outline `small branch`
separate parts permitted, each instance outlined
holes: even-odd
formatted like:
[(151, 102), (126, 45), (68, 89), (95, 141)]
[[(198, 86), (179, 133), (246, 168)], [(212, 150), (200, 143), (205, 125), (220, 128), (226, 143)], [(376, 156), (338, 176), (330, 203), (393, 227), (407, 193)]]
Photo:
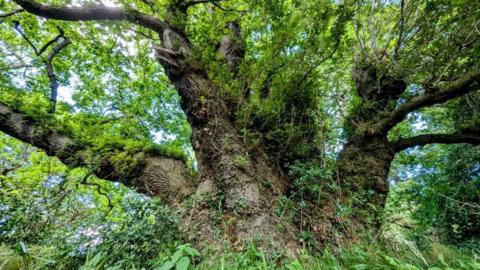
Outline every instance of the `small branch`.
[(54, 43), (57, 42), (60, 38), (64, 36), (64, 33), (62, 29), (59, 29), (59, 33), (60, 32), (56, 37), (45, 44), (42, 47), (38, 52), (38, 55), (40, 55), (50, 46)]
[(244, 13), (250, 11), (248, 10), (239, 10), (231, 8), (225, 8), (221, 6), (217, 2), (213, 1), (210, 3), (216, 7), (221, 10), (225, 12), (233, 12)]
[(109, 209), (108, 212), (109, 212), (113, 209), (114, 205), (113, 205), (110, 197), (107, 192), (103, 191), (103, 189), (100, 185), (100, 184), (92, 182), (88, 182), (88, 178), (93, 174), (91, 173), (87, 173), (83, 178), (80, 184), (82, 184), (88, 186), (94, 186), (98, 194), (103, 195), (107, 200)]
[(393, 58), (396, 59), (397, 59), (398, 55), (398, 52), (402, 44), (403, 40), (403, 34), (405, 26), (405, 1), (403, 0), (401, 0), (400, 7), (400, 18), (399, 35), (398, 39), (395, 45)]
[(17, 21), (14, 22), (14, 27), (17, 32), (22, 36), (25, 41), (26, 39), (26, 41), (34, 51), (37, 56), (39, 55), (39, 53), (36, 47), (29, 39), (24, 33), (22, 29), (20, 27), (20, 23)]
[[(54, 58), (60, 51), (71, 43), (67, 37), (64, 37), (64, 31), (59, 28), (59, 34), (54, 38), (49, 41), (42, 46), (39, 51), (36, 47), (23, 32), (18, 21), (15, 21), (15, 28), (27, 42), (32, 48), (37, 56), (41, 56), (48, 48), (56, 42), (58, 42), (56, 47), (52, 50), (44, 61), (45, 66), (50, 83), (50, 99), (51, 105), (49, 111), (50, 113), (54, 113), (56, 109), (57, 98), (58, 94), (58, 90), (59, 84), (53, 68), (52, 62)], [(58, 41), (63, 37), (63, 41), (59, 42)]]
[(235, 12), (244, 13), (249, 11), (247, 10), (239, 10), (231, 8), (225, 8), (220, 5), (219, 2), (223, 2), (223, 0), (194, 0), (192, 1), (188, 1), (183, 3), (186, 8), (199, 4), (209, 3), (221, 10), (225, 12)]
[(185, 2), (185, 4), (187, 7), (199, 4), (206, 3), (214, 3), (217, 1), (213, 0), (194, 0), (196, 1), (191, 1)]
[(50, 81), (50, 86), (51, 90), (50, 97), (51, 106), (50, 109), (50, 113), (54, 113), (56, 109), (57, 98), (58, 92), (58, 85), (59, 87), (58, 81), (53, 68), (52, 62), (54, 58), (60, 51), (66, 47), (71, 43), (68, 37), (64, 37), (64, 40), (58, 43), (56, 47), (52, 50), (45, 61), (46, 71), (47, 69), (47, 75)]
[(393, 148), (397, 153), (408, 148), (416, 146), (423, 146), (429, 144), (437, 143), (444, 144), (452, 144), (465, 143), (475, 145), (480, 145), (480, 130), (466, 130), (455, 133), (449, 134), (426, 134), (420, 135), (405, 139), (401, 139), (394, 142), (392, 142)]
[(438, 90), (434, 88), (429, 88), (426, 94), (415, 97), (406, 103), (400, 106), (383, 119), (376, 124), (373, 129), (375, 133), (385, 133), (387, 132), (406, 117), (408, 113), (412, 112), (421, 108), (438, 104), (443, 103), (447, 101), (464, 95), (477, 90), (480, 88), (480, 71), (474, 71), (468, 73), (462, 77), (452, 82)]
[(24, 9), (16, 9), (18, 10), (14, 10), (6, 13), (0, 14), (0, 18), (6, 18), (14, 15), (25, 11)]
[(19, 69), (32, 67), (33, 66), (23, 63), (19, 63), (21, 64), (13, 64), (9, 66), (0, 68), (1, 71), (7, 71)]

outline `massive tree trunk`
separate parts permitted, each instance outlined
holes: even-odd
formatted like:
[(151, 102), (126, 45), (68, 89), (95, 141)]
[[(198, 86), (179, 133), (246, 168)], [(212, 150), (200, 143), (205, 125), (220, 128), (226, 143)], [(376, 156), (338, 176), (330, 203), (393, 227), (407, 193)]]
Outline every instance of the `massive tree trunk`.
[[(194, 181), (172, 181), (179, 177), (170, 177), (168, 170), (174, 169), (175, 175), (183, 175), (185, 166), (162, 166), (163, 162), (160, 157), (147, 156), (138, 168), (126, 177), (121, 177), (123, 182), (140, 190), (155, 195), (172, 191), (170, 182), (193, 183), (196, 189), (192, 204), (186, 212), (183, 226), (189, 241), (199, 245), (218, 247), (225, 241), (235, 247), (256, 239), (263, 248), (269, 249), (269, 243), (274, 243), (273, 248), (296, 253), (295, 232), (291, 225), (279, 226), (274, 217), (275, 200), (284, 193), (288, 186), (288, 182), (263, 154), (250, 152), (239, 138), (232, 122), (232, 111), (220, 97), (218, 86), (208, 79), (206, 68), (192, 54), (192, 47), (183, 29), (182, 22), (189, 6), (196, 3), (179, 0), (172, 1), (164, 21), (140, 12), (102, 6), (72, 7), (46, 6), (32, 1), (15, 1), (28, 12), (51, 19), (71, 21), (102, 20), (125, 20), (150, 29), (159, 34), (162, 42), (155, 47), (156, 56), (181, 98), (181, 105), (192, 128), (191, 140), (198, 162), (198, 178)], [(98, 176), (113, 180), (121, 175), (109, 158), (100, 160), (102, 165), (95, 172)], [(228, 42), (220, 46), (220, 53), (224, 53), (228, 65), (234, 72), (243, 50), (233, 54), (223, 48)], [(80, 163), (69, 163), (69, 157), (58, 156), (69, 165), (84, 166), (87, 159), (80, 158)], [(82, 157), (82, 147), (79, 147), (75, 156)], [(52, 141), (56, 138), (46, 138), (33, 141)], [(8, 133), (21, 138), (20, 131)], [(49, 154), (58, 155), (63, 151), (54, 151)], [(36, 144), (44, 149), (43, 143)], [(220, 215), (224, 220), (217, 220)], [(138, 156), (144, 153), (133, 153)], [(234, 37), (238, 37), (238, 33), (234, 33)], [(31, 142), (27, 137), (24, 141)]]
[[(181, 96), (181, 105), (192, 128), (191, 142), (195, 151), (199, 169), (198, 187), (194, 204), (185, 217), (185, 231), (189, 236), (189, 240), (201, 244), (217, 245), (224, 241), (235, 247), (251, 241), (258, 240), (261, 246), (268, 249), (270, 243), (275, 243), (271, 248), (280, 249), (291, 253), (296, 251), (295, 235), (291, 225), (279, 226), (276, 221), (273, 212), (277, 198), (285, 193), (289, 183), (263, 154), (250, 152), (239, 138), (233, 123), (231, 114), (232, 110), (219, 96), (219, 88), (208, 79), (206, 72), (199, 63), (195, 63), (190, 57), (191, 48), (189, 43), (177, 29), (164, 30), (162, 47), (156, 47), (157, 58), (165, 69), (169, 78)], [(216, 219), (219, 213), (223, 213), (223, 220)], [(212, 199), (217, 202), (213, 205), (207, 202)], [(222, 231), (215, 231), (220, 227)]]

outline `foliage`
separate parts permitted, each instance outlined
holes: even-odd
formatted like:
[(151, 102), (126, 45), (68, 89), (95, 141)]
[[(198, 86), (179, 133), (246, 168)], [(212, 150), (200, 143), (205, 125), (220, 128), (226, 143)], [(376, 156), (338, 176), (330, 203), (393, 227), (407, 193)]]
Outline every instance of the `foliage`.
[[(252, 245), (242, 252), (226, 252), (221, 256), (211, 260), (204, 260), (192, 268), (177, 267), (176, 269), (220, 269), (242, 270), (259, 269), (266, 270), (275, 269), (296, 270), (319, 269), (350, 269), (355, 270), (362, 269), (385, 270), (389, 269), (414, 270), (427, 269), (431, 270), (464, 269), (480, 269), (480, 261), (472, 255), (468, 254), (461, 250), (448, 248), (437, 243), (434, 244), (434, 249), (430, 252), (415, 253), (406, 246), (399, 246), (395, 250), (387, 245), (379, 243), (363, 243), (345, 247), (327, 247), (323, 250), (322, 255), (315, 255), (304, 251), (295, 259), (270, 258), (262, 251)], [(42, 269), (42, 262), (49, 261), (34, 255), (30, 262), (30, 268), (22, 266), (24, 258), (15, 254), (12, 250), (1, 248), (0, 264), (7, 269), (17, 269), (15, 265), (20, 265), (19, 269)], [(104, 262), (110, 257), (107, 253), (100, 252), (95, 254), (89, 254), (87, 261), (78, 269), (126, 269), (122, 262), (112, 266), (106, 266)], [(173, 269), (175, 266), (165, 263), (162, 267), (146, 268), (141, 268), (133, 264), (128, 265), (128, 269), (160, 269), (164, 266), (169, 267), (164, 269)], [(192, 258), (197, 256), (188, 255)]]
[[(41, 261), (48, 260), (44, 267), (52, 267), (74, 269), (85, 260), (93, 260), (92, 264), (113, 265), (128, 267), (132, 262), (139, 267), (147, 266), (162, 251), (167, 250), (178, 238), (176, 213), (156, 199), (151, 199), (131, 191), (120, 185), (99, 180), (86, 174), (85, 170), (80, 169), (70, 170), (57, 160), (22, 144), (16, 140), (2, 135), (1, 146), (8, 151), (2, 152), (2, 162), (4, 167), (17, 169), (0, 177), (0, 241), (25, 255), (30, 256), (27, 250), (40, 250), (37, 254)], [(100, 261), (94, 259), (100, 253), (107, 256)], [(49, 246), (56, 247), (52, 250), (44, 248)]]
[(171, 256), (169, 260), (165, 262), (159, 267), (155, 268), (155, 270), (169, 270), (174, 268), (177, 270), (186, 270), (194, 268), (193, 260), (196, 257), (200, 256), (200, 253), (194, 248), (187, 244), (177, 246), (175, 253)]
[(409, 184), (405, 186), (401, 192), (401, 200), (409, 201), (412, 205), (412, 216), (418, 224), (420, 230), (429, 231), (432, 227), (436, 229), (435, 233), (448, 242), (461, 243), (467, 240), (478, 240), (478, 233), (480, 226), (478, 217), (479, 213), (480, 180), (478, 172), (478, 165), (479, 155), (478, 147), (465, 149), (461, 146), (442, 147), (436, 146), (428, 149), (422, 155), (408, 157), (416, 162), (417, 171), (410, 176)]

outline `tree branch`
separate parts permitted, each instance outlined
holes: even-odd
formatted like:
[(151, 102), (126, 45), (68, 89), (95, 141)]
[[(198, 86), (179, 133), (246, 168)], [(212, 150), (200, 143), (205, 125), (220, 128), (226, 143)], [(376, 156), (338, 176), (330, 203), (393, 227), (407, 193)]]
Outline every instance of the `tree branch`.
[(95, 5), (83, 7), (67, 7), (41, 4), (34, 1), (26, 0), (15, 0), (15, 2), (28, 12), (38, 16), (46, 18), (67, 21), (82, 21), (105, 20), (126, 20), (135, 24), (148, 28), (157, 32), (158, 33), (162, 33), (164, 29), (168, 28), (168, 23), (148, 15), (139, 12), (135, 10), (131, 10), (127, 11), (121, 8), (112, 7), (108, 7), (101, 5)]
[(15, 10), (5, 13), (0, 14), (0, 18), (6, 18), (19, 13), (24, 12), (24, 9), (18, 9), (16, 10)]
[(426, 134), (420, 135), (405, 139), (401, 139), (394, 142), (392, 142), (393, 148), (397, 153), (408, 148), (416, 146), (423, 146), (429, 144), (437, 143), (442, 144), (451, 144), (464, 143), (476, 145), (480, 145), (480, 130), (475, 130), (471, 131), (461, 131), (456, 133), (448, 134)]
[(41, 48), (38, 52), (39, 56), (40, 55), (48, 49), (48, 47), (52, 45), (53, 43), (57, 42), (60, 38), (64, 37), (64, 33), (62, 29), (59, 29), (60, 32), (56, 37), (49, 41), (41, 47)]
[(119, 181), (127, 186), (135, 188), (139, 191), (151, 195), (165, 197), (171, 197), (176, 196), (178, 192), (183, 192), (183, 190), (173, 189), (169, 184), (168, 179), (175, 179), (177, 185), (183, 182), (192, 184), (191, 177), (188, 169), (183, 161), (173, 158), (165, 157), (155, 153), (146, 153), (142, 152), (134, 153), (128, 153), (133, 160), (138, 160), (138, 166), (132, 171), (127, 174), (125, 172), (125, 166), (118, 166), (118, 159), (112, 158), (124, 149), (110, 149), (106, 152), (93, 151), (89, 150), (90, 145), (80, 144), (70, 137), (57, 131), (53, 128), (38, 121), (0, 102), (0, 131), (43, 150), (50, 156), (56, 156), (66, 165), (73, 168), (78, 167), (88, 167), (97, 177), (111, 181)]
[[(0, 103), (0, 131), (1, 131), (24, 142), (45, 150), (46, 153), (51, 156), (56, 155), (66, 164), (74, 167), (83, 165), (82, 153), (87, 147), (75, 143), (72, 139), (53, 130), (52, 128), (44, 127), (39, 123), (2, 103)], [(79, 159), (71, 158), (75, 156), (79, 156)]]
[(56, 109), (57, 98), (58, 92), (58, 88), (59, 86), (57, 78), (54, 72), (53, 66), (52, 62), (54, 58), (60, 51), (66, 47), (71, 43), (69, 38), (68, 37), (64, 37), (64, 39), (60, 42), (57, 45), (50, 53), (45, 61), (46, 71), (47, 69), (47, 75), (49, 79), (50, 83), (50, 90), (51, 88), (50, 98), (51, 106), (49, 111), (50, 113), (54, 113)]
[(38, 57), (39, 53), (36, 47), (29, 39), (25, 34), (21, 28), (20, 27), (20, 23), (17, 21), (14, 22), (14, 27), (15, 29), (22, 37), (30, 46)]
[(373, 130), (378, 133), (386, 133), (397, 124), (402, 121), (407, 115), (409, 113), (424, 107), (442, 103), (480, 89), (480, 71), (474, 71), (468, 73), (462, 77), (435, 91), (419, 96), (413, 98), (393, 111), (386, 117), (377, 123), (375, 125)]
[(224, 56), (229, 71), (233, 73), (236, 78), (239, 70), (239, 63), (243, 60), (245, 52), (240, 26), (235, 21), (231, 21), (227, 23), (226, 29), (227, 27), (230, 33), (223, 37), (218, 47), (218, 52)]
[(194, 1), (189, 1), (185, 2), (185, 4), (187, 7), (199, 4), (206, 3), (214, 3), (218, 1), (212, 0), (192, 0)]
[(20, 27), (20, 24), (17, 20), (15, 23), (15, 28), (27, 42), (32, 48), (37, 56), (41, 56), (51, 45), (63, 38), (64, 40), (58, 43), (57, 45), (50, 53), (44, 61), (45, 66), (50, 83), (50, 96), (51, 106), (49, 110), (50, 113), (54, 113), (56, 109), (58, 90), (59, 84), (53, 68), (52, 62), (54, 58), (60, 51), (71, 43), (69, 39), (64, 36), (64, 31), (59, 28), (59, 32), (60, 32), (57, 36), (46, 43), (38, 50), (25, 34)]

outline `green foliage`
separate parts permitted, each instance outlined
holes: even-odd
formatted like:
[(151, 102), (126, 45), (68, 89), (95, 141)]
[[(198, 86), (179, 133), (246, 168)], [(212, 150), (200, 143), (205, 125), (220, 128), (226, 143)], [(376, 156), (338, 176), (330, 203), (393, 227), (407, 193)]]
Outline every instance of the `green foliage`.
[(206, 261), (202, 262), (196, 269), (223, 269), (242, 270), (259, 269), (266, 270), (275, 269), (298, 270), (323, 269), (336, 269), (341, 270), (345, 269), (360, 270), (364, 269), (383, 270), (395, 269), (410, 270), (431, 269), (429, 270), (448, 269), (479, 269), (480, 265), (478, 259), (471, 255), (466, 254), (465, 251), (448, 248), (442, 245), (436, 244), (436, 251), (440, 253), (425, 252), (421, 253), (415, 253), (406, 246), (400, 245), (395, 249), (384, 243), (374, 242), (372, 243), (362, 243), (349, 246), (337, 247), (325, 247), (320, 254), (312, 254), (306, 251), (302, 252), (296, 259), (274, 258), (270, 258), (263, 252), (253, 245), (250, 245), (246, 250), (241, 253), (226, 252), (218, 259), (210, 262)]
[(418, 229), (424, 232), (429, 231), (432, 227), (436, 229), (435, 233), (448, 242), (462, 243), (467, 240), (474, 240), (479, 241), (478, 236), (480, 225), (478, 217), (480, 208), (479, 197), (480, 177), (478, 169), (479, 152), (477, 148), (467, 148), (460, 146), (439, 147), (435, 146), (425, 151), (423, 155), (410, 157), (420, 172), (411, 176), (410, 184), (404, 186), (400, 193), (402, 197), (399, 201), (404, 200), (412, 202), (413, 217), (419, 225)]
[(106, 268), (115, 266), (119, 269), (129, 268), (133, 265), (140, 267), (151, 266), (159, 253), (169, 249), (178, 238), (178, 217), (176, 213), (156, 199), (150, 199), (136, 193), (118, 184), (102, 181), (93, 177), (89, 177), (86, 171), (82, 169), (70, 170), (54, 158), (49, 158), (45, 154), (3, 135), (0, 140), (1, 154), (1, 167), (7, 169), (16, 169), (0, 176), (0, 241), (9, 247), (28, 264), (34, 264), (37, 269), (77, 269), (86, 261), (87, 266)]
[(168, 261), (164, 262), (160, 267), (155, 267), (154, 270), (169, 270), (175, 268), (175, 270), (183, 270), (194, 269), (195, 265), (194, 266), (195, 258), (200, 256), (200, 253), (194, 248), (187, 244), (177, 246), (176, 250), (173, 254)]

